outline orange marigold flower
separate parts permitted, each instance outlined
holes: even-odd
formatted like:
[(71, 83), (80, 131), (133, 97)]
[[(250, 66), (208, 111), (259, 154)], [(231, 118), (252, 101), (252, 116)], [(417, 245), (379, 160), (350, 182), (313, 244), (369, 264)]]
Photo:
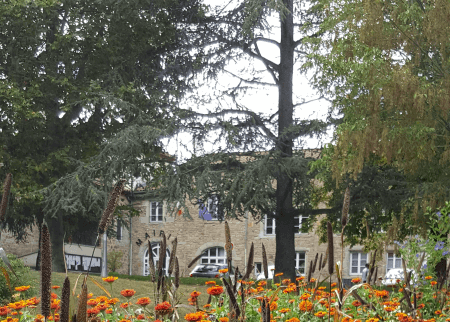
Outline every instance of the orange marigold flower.
[(88, 293), (87, 298), (88, 299), (92, 298), (93, 297), (93, 293)]
[(31, 298), (27, 300), (26, 299), (27, 306), (34, 305), (36, 305), (40, 303), (40, 298), (32, 297), (34, 298)]
[(417, 308), (418, 309), (422, 309), (426, 306), (424, 305), (426, 304), (422, 303), (418, 305)]
[(351, 282), (357, 284), (355, 283), (360, 283), (361, 282), (361, 278), (357, 277), (358, 278), (353, 278), (351, 281)]
[(295, 299), (291, 299), (287, 302), (290, 304), (291, 304), (295, 303)]
[(229, 320), (229, 318), (227, 317), (220, 317), (219, 320), (221, 322), (228, 322)]
[(131, 289), (125, 289), (121, 291), (121, 295), (125, 297), (132, 297), (136, 292), (135, 290)]
[(433, 313), (437, 315), (443, 314), (442, 313), (442, 311), (441, 310), (437, 310)]
[(217, 296), (223, 293), (224, 291), (223, 287), (221, 286), (215, 286), (211, 287), (207, 289), (207, 293), (214, 296)]
[(139, 298), (136, 303), (138, 305), (140, 305), (144, 307), (149, 304), (151, 303), (149, 302), (151, 302), (149, 297), (141, 297), (143, 298)]
[(312, 302), (311, 302), (307, 300), (303, 300), (299, 305), (299, 309), (302, 311), (311, 311), (313, 307), (313, 306)]
[(202, 320), (203, 316), (203, 312), (199, 311), (200, 312), (190, 313), (186, 314), (184, 318), (187, 321), (198, 321)]
[(52, 292), (51, 294), (51, 298), (53, 299), (57, 299), (58, 297), (58, 295), (57, 294)]
[(258, 281), (258, 286), (262, 287), (267, 285), (267, 282), (265, 281), (260, 281), (259, 283)]
[(101, 279), (104, 281), (110, 283), (112, 283), (118, 279), (118, 277), (116, 276), (108, 276)]
[(96, 315), (100, 312), (99, 308), (95, 307), (87, 309), (87, 313), (89, 317), (92, 317)]
[(114, 305), (119, 302), (119, 299), (117, 298), (110, 298), (112, 299), (108, 299), (106, 302), (107, 304)]
[(191, 292), (190, 296), (193, 298), (195, 298), (199, 296), (200, 294), (201, 296), (201, 292), (196, 291), (192, 291), (194, 292)]
[(109, 309), (109, 305), (105, 303), (100, 303), (95, 307), (101, 311), (105, 311), (108, 307)]
[(29, 285), (27, 286), (23, 286), (15, 287), (15, 290), (19, 292), (27, 291), (31, 286)]
[(19, 301), (17, 302), (9, 303), (8, 306), (10, 309), (19, 310), (26, 306), (26, 302), (24, 301)]
[(224, 274), (228, 272), (228, 270), (226, 267), (225, 269), (221, 269), (220, 268), (219, 273)]
[(384, 307), (384, 310), (387, 312), (391, 312), (395, 310), (395, 307), (391, 306), (388, 306)]
[(94, 307), (95, 306), (99, 303), (97, 300), (98, 299), (90, 299), (87, 301), (87, 305), (90, 306)]
[(316, 278), (311, 278), (310, 282), (312, 283), (316, 282)]
[(430, 280), (434, 277), (430, 276), (426, 276), (425, 278), (426, 280)]
[(284, 274), (281, 272), (279, 273), (277, 273), (276, 272), (275, 277), (281, 276)]
[(306, 300), (310, 298), (311, 296), (311, 294), (307, 293), (303, 293), (300, 298), (302, 300)]
[(135, 318), (138, 320), (144, 320), (145, 318), (144, 314), (140, 314)]
[(211, 307), (211, 304), (207, 304), (203, 305), (203, 308), (207, 309)]
[(125, 309), (128, 308), (128, 307), (130, 303), (128, 302), (124, 302), (126, 303), (122, 303), (121, 302), (120, 307)]
[(281, 308), (279, 311), (279, 313), (285, 313), (290, 312), (290, 309), (288, 308)]
[(334, 282), (329, 286), (334, 287), (338, 284), (335, 282)]
[(7, 316), (10, 311), (10, 309), (8, 307), (4, 306), (2, 307), (0, 307), (0, 316)]
[(282, 284), (287, 285), (292, 281), (289, 279), (283, 279), (282, 282)]
[(54, 299), (53, 299), (51, 303), (51, 309), (57, 310), (61, 307), (59, 306), (60, 300)]
[(361, 302), (357, 300), (356, 300), (352, 302), (352, 305), (356, 307), (357, 307), (361, 306)]
[(214, 285), (217, 283), (214, 281), (206, 281), (205, 284), (208, 285)]
[(133, 322), (130, 320), (125, 318), (120, 320), (118, 321), (120, 322)]
[(318, 312), (314, 314), (316, 316), (320, 318), (321, 318), (327, 315), (327, 312), (323, 311), (318, 311)]
[(300, 322), (300, 320), (298, 318), (294, 317), (285, 321), (288, 322)]
[(165, 301), (165, 302), (160, 303), (155, 306), (155, 312), (159, 315), (165, 315), (170, 314), (173, 310), (171, 305), (169, 302)]
[(437, 281), (432, 281), (429, 283), (433, 286), (437, 284)]
[(96, 299), (98, 303), (107, 302), (108, 300), (109, 299), (105, 296), (97, 296)]
[(58, 289), (61, 287), (58, 285), (54, 285), (53, 284), (52, 289)]
[(109, 308), (107, 309), (106, 309), (105, 313), (110, 314), (114, 313), (113, 312), (113, 309)]

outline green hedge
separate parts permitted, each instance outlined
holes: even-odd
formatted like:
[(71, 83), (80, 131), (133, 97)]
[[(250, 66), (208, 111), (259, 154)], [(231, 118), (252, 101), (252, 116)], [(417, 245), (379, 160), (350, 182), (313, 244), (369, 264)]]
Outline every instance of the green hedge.
[[(180, 284), (187, 285), (205, 285), (206, 280), (207, 281), (212, 280), (216, 281), (216, 284), (221, 285), (222, 285), (222, 281), (219, 279), (210, 279), (199, 277), (181, 277), (180, 280)], [(116, 276), (122, 279), (127, 279), (139, 281), (149, 281), (151, 280), (150, 276), (132, 275), (119, 274), (115, 272), (110, 272), (109, 275), (112, 276)]]

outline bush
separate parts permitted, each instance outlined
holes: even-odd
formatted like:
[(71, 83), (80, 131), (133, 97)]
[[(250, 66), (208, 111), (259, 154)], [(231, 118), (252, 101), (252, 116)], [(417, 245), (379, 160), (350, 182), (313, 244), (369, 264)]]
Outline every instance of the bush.
[[(13, 299), (13, 295), (18, 293), (14, 288), (19, 286), (36, 285), (37, 281), (33, 278), (30, 272), (30, 268), (24, 265), (22, 260), (18, 259), (12, 254), (7, 254), (7, 257), (15, 273), (11, 272), (7, 266), (1, 258), (0, 261), (0, 302), (4, 305), (8, 303)], [(37, 295), (39, 290), (34, 287), (32, 287), (23, 293), (21, 298), (29, 298)], [(8, 286), (7, 277), (9, 280), (10, 287)]]
[[(209, 279), (201, 277), (180, 277), (180, 284), (185, 285), (205, 285), (205, 281), (213, 280), (216, 281), (217, 286), (218, 285), (222, 285), (222, 281), (218, 278), (214, 279), (214, 278)], [(109, 275), (112, 276), (116, 276), (122, 279), (127, 279), (141, 281), (148, 281), (152, 280), (150, 276), (132, 275), (119, 274), (115, 272), (109, 272), (108, 276)]]
[(120, 251), (112, 251), (108, 253), (107, 265), (109, 270), (113, 272), (115, 272), (122, 267), (122, 263), (121, 260), (123, 256), (123, 253)]

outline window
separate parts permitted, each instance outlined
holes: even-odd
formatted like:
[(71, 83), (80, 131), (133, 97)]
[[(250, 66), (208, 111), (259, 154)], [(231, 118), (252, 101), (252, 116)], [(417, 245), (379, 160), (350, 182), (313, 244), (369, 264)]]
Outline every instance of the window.
[(387, 263), (386, 267), (387, 271), (394, 268), (402, 268), (402, 263), (401, 256), (394, 254), (396, 253), (391, 252), (387, 254)]
[[(153, 259), (153, 261), (155, 265), (155, 269), (157, 269), (158, 265), (160, 248), (160, 243), (152, 243)], [(144, 276), (148, 276), (150, 272), (149, 271), (149, 253), (148, 249), (147, 249), (144, 255)], [(166, 257), (165, 262), (163, 265), (163, 274), (167, 276), (167, 269), (169, 265), (170, 256), (170, 252), (166, 249)]]
[(201, 199), (199, 202), (200, 206), (199, 207), (199, 218), (209, 221), (212, 220), (223, 220), (223, 212), (220, 206), (219, 199), (217, 195), (212, 195), (204, 204)]
[(116, 236), (117, 240), (122, 240), (122, 224), (120, 220), (117, 220), (117, 234)]
[(306, 257), (305, 252), (296, 252), (295, 265), (295, 269), (301, 274), (305, 274), (306, 268)]
[(225, 264), (226, 262), (226, 258), (225, 251), (223, 247), (213, 247), (211, 248), (210, 248), (205, 251), (205, 255), (201, 257), (201, 264)]
[(359, 252), (351, 252), (350, 255), (350, 275), (361, 275), (366, 263), (368, 262), (367, 253)]
[(259, 275), (262, 271), (262, 263), (260, 262), (255, 262), (254, 265), (255, 265), (254, 270), (255, 268), (255, 276)]
[(217, 195), (212, 195), (207, 201), (207, 210), (210, 215), (212, 220), (222, 220), (223, 218), (220, 207), (219, 203), (219, 199)]
[(275, 235), (276, 222), (275, 218), (268, 217), (266, 214), (265, 218), (264, 227), (265, 231), (265, 235)]
[(302, 215), (294, 217), (295, 223), (295, 234), (301, 234), (302, 222), (306, 221), (309, 217), (310, 216), (305, 216)]
[[(264, 223), (265, 235), (275, 235), (276, 222), (275, 218), (271, 218), (266, 215)], [(302, 226), (302, 222), (308, 219), (310, 217), (306, 216), (296, 216), (294, 217), (295, 223), (294, 228), (295, 230), (295, 234), (301, 234), (300, 230)]]
[(163, 220), (163, 203), (161, 202), (152, 201), (151, 203), (150, 201), (150, 222), (162, 222)]

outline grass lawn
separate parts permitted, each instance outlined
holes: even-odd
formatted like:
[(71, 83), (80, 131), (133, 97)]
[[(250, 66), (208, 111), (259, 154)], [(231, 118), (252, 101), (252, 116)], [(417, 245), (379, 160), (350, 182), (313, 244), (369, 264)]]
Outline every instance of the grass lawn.
[[(93, 279), (110, 293), (112, 298), (117, 298), (122, 302), (126, 302), (126, 298), (121, 295), (120, 291), (124, 289), (132, 289), (136, 291), (136, 293), (131, 300), (135, 302), (139, 297), (150, 297), (151, 301), (151, 305), (156, 305), (155, 301), (156, 283), (152, 283), (149, 281), (138, 281), (130, 279), (120, 278), (111, 284), (103, 281), (101, 277), (97, 275), (89, 275), (88, 282), (88, 292), (94, 294), (94, 296), (108, 296), (102, 289), (93, 282)], [(198, 299), (200, 307), (206, 304), (209, 296), (206, 291), (207, 287), (204, 283), (205, 278), (202, 285), (186, 285), (180, 284), (180, 286), (176, 293), (180, 303), (187, 305), (189, 304), (188, 299), (190, 297), (190, 293), (195, 290), (202, 293), (201, 294)], [(68, 272), (72, 292), (76, 284), (75, 293), (75, 297), (81, 292), (81, 285), (85, 274)], [(60, 273), (52, 272), (52, 285), (57, 285), (61, 288), (52, 290), (55, 293), (60, 296), (65, 277), (65, 273)], [(32, 270), (32, 274), (36, 281), (35, 285), (31, 286), (39, 288), (40, 280), (40, 272)], [(182, 315), (191, 312), (188, 308), (181, 308), (178, 312)], [(73, 302), (73, 296), (70, 301)], [(195, 310), (193, 306), (191, 310)]]

